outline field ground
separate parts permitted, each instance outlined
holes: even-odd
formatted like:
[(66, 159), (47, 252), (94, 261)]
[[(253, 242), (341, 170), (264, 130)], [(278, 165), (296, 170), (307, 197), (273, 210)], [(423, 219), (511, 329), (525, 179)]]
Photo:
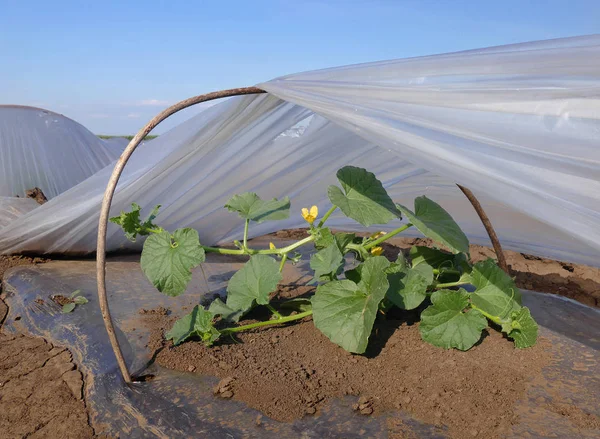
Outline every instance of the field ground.
[[(88, 415), (83, 396), (83, 383), (81, 374), (77, 369), (66, 347), (55, 346), (40, 338), (3, 333), (0, 327), (0, 428), (5, 438), (91, 438), (96, 437), (88, 422)], [(591, 306), (600, 307), (600, 269), (584, 266), (564, 263), (507, 251), (505, 255), (520, 288), (563, 295)], [(5, 271), (14, 266), (44, 263), (45, 259), (14, 256), (0, 256), (0, 281)], [(484, 247), (471, 246), (471, 256), (476, 261), (495, 255), (492, 250)], [(411, 239), (397, 239), (393, 243), (405, 250), (414, 244), (422, 245), (427, 244), (427, 240)], [(0, 300), (0, 325), (7, 312), (6, 306)], [(287, 232), (283, 231), (276, 234), (281, 238), (303, 233), (299, 231)], [(177, 358), (164, 358), (165, 364)], [(308, 326), (303, 329), (299, 326), (298, 331), (308, 330)], [(200, 347), (190, 346), (190, 349), (203, 349)], [(403, 332), (415, 331), (409, 328)], [(413, 337), (408, 333), (410, 343)], [(172, 364), (176, 369), (181, 365)]]

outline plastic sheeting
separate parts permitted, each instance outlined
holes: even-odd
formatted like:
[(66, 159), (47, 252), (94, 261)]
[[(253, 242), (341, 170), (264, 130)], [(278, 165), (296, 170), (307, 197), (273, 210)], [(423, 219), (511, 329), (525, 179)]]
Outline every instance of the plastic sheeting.
[(0, 105), (0, 196), (25, 196), (25, 190), (39, 187), (48, 199), (55, 197), (86, 179), (116, 159), (120, 154), (107, 147), (104, 142), (80, 124), (66, 117), (47, 110), (30, 107)]
[[(252, 237), (281, 228), (304, 226), (299, 210), (314, 203), (327, 210), (326, 185), (336, 183), (335, 170), (347, 164), (360, 165), (376, 173), (396, 202), (411, 205), (414, 197), (425, 194), (449, 210), (474, 243), (490, 243), (470, 204), (456, 188), (456, 182), (472, 189), (481, 201), (506, 248), (573, 262), (600, 266), (600, 153), (598, 147), (600, 119), (600, 35), (353, 66), (289, 76), (259, 85), (271, 94), (234, 98), (213, 107), (136, 150), (123, 175), (114, 199), (112, 215), (136, 202), (148, 210), (157, 203), (164, 206), (156, 221), (168, 228), (187, 226), (198, 229), (203, 243), (211, 244), (239, 239), (243, 226), (237, 217), (221, 208), (232, 194), (255, 190), (262, 198), (291, 196), (293, 213), (289, 220), (251, 227)], [(108, 167), (0, 231), (0, 252), (85, 253), (95, 250), (98, 215), (103, 192), (112, 168)], [(117, 226), (109, 226), (108, 249), (139, 248), (141, 243), (128, 243)], [(335, 214), (330, 221), (333, 226), (350, 229), (357, 225)], [(297, 136), (282, 135), (299, 126), (306, 126)]]
[(40, 206), (38, 203), (32, 199), (28, 198), (8, 197), (0, 197), (0, 228), (4, 227), (14, 220)]
[(124, 137), (111, 137), (113, 138), (103, 139), (103, 142), (106, 148), (116, 157), (120, 156), (130, 141)]
[[(227, 282), (244, 261), (222, 255), (208, 254), (204, 265), (205, 277), (196, 269), (187, 293), (174, 298), (161, 294), (145, 279), (136, 256), (109, 258), (107, 266), (107, 281), (116, 333), (130, 371), (138, 375), (154, 374), (156, 379), (127, 386), (123, 383), (105, 331), (96, 293), (96, 269), (94, 261), (56, 261), (31, 267), (13, 268), (5, 274), (2, 286), (10, 312), (2, 329), (11, 332), (28, 332), (62, 346), (68, 346), (85, 378), (86, 406), (90, 412), (90, 422), (97, 434), (110, 437), (151, 438), (340, 438), (348, 439), (401, 437), (447, 438), (447, 431), (432, 424), (435, 416), (418, 420), (406, 411), (384, 411), (375, 416), (357, 416), (350, 407), (357, 399), (329, 400), (316, 416), (308, 416), (291, 423), (281, 423), (262, 415), (260, 427), (255, 421), (259, 413), (241, 402), (214, 397), (212, 389), (219, 379), (166, 369), (151, 363), (156, 352), (149, 348), (150, 329), (139, 309), (168, 308), (176, 318), (186, 313), (211, 291), (224, 293)], [(600, 311), (559, 296), (523, 291), (523, 300), (540, 326), (540, 333), (553, 360), (533, 383), (527, 383), (527, 391), (513, 409), (519, 415), (502, 436), (508, 438), (597, 438), (597, 429), (583, 429), (582, 416), (600, 416)], [(66, 315), (49, 297), (55, 294), (69, 295), (76, 289), (91, 302)], [(312, 277), (307, 253), (298, 265), (285, 265), (284, 276), (295, 283), (308, 282)], [(581, 416), (559, 416), (556, 409), (565, 406)], [(279, 248), (291, 241), (274, 241)], [(262, 243), (253, 246), (267, 246), (270, 239), (262, 239)]]

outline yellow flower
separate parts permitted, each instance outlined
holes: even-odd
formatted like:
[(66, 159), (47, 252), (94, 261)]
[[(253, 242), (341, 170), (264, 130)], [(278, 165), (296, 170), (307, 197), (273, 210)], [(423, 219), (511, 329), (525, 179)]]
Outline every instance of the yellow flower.
[(372, 255), (377, 256), (381, 255), (383, 252), (383, 248), (379, 246), (372, 247), (370, 251)]
[(310, 208), (310, 212), (308, 208), (302, 208), (302, 215), (305, 221), (312, 225), (314, 221), (315, 221), (318, 215), (318, 207), (315, 205)]
[(371, 235), (370, 238), (373, 239), (377, 239), (387, 234), (385, 233), (387, 232), (381, 231)]
[(270, 241), (269, 246), (270, 250), (275, 250), (276, 248), (276, 246), (271, 242)]

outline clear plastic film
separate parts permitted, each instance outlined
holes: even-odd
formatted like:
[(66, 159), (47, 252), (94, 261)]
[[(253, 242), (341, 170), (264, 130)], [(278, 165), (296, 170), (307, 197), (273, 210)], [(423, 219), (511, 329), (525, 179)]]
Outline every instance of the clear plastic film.
[[(136, 201), (147, 213), (156, 203), (163, 206), (156, 222), (169, 229), (184, 226), (198, 229), (202, 243), (211, 244), (239, 239), (244, 227), (238, 217), (222, 208), (231, 195), (252, 190), (264, 198), (291, 196), (293, 213), (287, 221), (264, 223), (250, 228), (251, 237), (283, 228), (304, 226), (299, 209), (316, 204), (323, 212), (328, 208), (327, 185), (336, 184), (335, 171), (348, 163), (364, 167), (378, 175), (395, 201), (410, 206), (417, 195), (428, 195), (450, 212), (474, 243), (490, 244), (476, 213), (454, 183), (468, 187), (476, 194), (492, 221), (505, 248), (588, 265), (600, 265), (600, 137), (600, 35), (345, 67), (289, 76), (259, 85), (270, 94), (234, 98), (211, 108), (137, 149), (124, 171), (111, 208), (113, 216)], [(0, 252), (85, 253), (95, 251), (98, 217), (102, 198), (113, 164), (0, 230)], [(108, 250), (140, 248), (141, 242), (129, 243), (116, 225), (108, 228)], [(351, 229), (358, 225), (336, 214), (330, 220), (333, 227)], [(381, 230), (398, 227), (394, 222)]]
[(48, 199), (53, 198), (88, 178), (116, 159), (120, 154), (107, 147), (103, 141), (77, 122), (59, 114), (38, 108), (7, 105), (0, 105), (0, 196), (8, 197), (25, 196), (26, 190), (36, 187), (40, 188)]

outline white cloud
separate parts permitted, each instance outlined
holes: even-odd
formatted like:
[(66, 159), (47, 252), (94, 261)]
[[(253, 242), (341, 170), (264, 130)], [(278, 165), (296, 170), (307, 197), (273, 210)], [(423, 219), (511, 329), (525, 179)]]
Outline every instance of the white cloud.
[(169, 105), (169, 101), (164, 100), (152, 99), (148, 99), (137, 102), (135, 105), (138, 106), (165, 106)]
[(130, 113), (125, 117), (132, 119), (139, 118), (140, 116), (140, 114), (138, 113)]

